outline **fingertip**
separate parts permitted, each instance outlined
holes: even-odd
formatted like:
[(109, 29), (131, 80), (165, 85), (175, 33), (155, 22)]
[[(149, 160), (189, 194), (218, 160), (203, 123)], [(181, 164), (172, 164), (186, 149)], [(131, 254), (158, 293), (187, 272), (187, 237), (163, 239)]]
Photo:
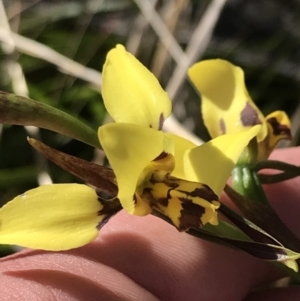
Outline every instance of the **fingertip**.
[(280, 301), (299, 301), (300, 299), (300, 287), (289, 287), (285, 288), (274, 288), (262, 291), (254, 292), (244, 299), (244, 301), (275, 301), (273, 300)]
[[(265, 190), (268, 198), (272, 206), (275, 210), (278, 215), (291, 230), (300, 238), (300, 230), (299, 226), (300, 214), (299, 189), (300, 185), (300, 176), (292, 179), (282, 182), (274, 184), (264, 185)], [(280, 149), (273, 152), (270, 159), (277, 160), (296, 165), (300, 165), (300, 147), (295, 147), (293, 148)]]

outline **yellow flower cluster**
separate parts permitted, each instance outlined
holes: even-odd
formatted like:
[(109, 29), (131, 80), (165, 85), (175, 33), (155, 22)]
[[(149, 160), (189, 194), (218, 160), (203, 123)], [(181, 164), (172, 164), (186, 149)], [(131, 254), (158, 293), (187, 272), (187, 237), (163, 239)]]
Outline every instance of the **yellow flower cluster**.
[[(289, 137), (289, 120), (283, 112), (277, 112), (264, 118), (252, 101), (244, 85), (244, 76), (241, 69), (225, 61), (219, 60), (204, 61), (194, 65), (189, 71), (190, 79), (201, 94), (203, 119), (213, 139), (205, 144), (198, 146), (183, 138), (172, 134), (167, 134), (162, 131), (164, 121), (171, 114), (171, 101), (154, 76), (133, 56), (122, 45), (118, 45), (108, 53), (103, 72), (102, 95), (107, 111), (116, 122), (100, 126), (98, 136), (115, 176), (118, 192), (116, 199), (129, 214), (144, 215), (151, 213), (155, 209), (168, 218), (182, 232), (192, 227), (198, 228), (207, 223), (218, 224), (217, 211), (220, 205), (219, 198), (233, 168), (242, 152), (252, 138), (256, 137), (261, 147), (261, 157), (267, 157), (280, 139)], [(93, 189), (85, 185), (73, 184), (55, 184), (34, 189), (14, 199), (0, 209), (0, 244), (16, 244), (27, 247), (51, 250), (64, 250), (81, 246), (95, 239), (98, 233), (97, 226), (106, 219), (105, 207)]]

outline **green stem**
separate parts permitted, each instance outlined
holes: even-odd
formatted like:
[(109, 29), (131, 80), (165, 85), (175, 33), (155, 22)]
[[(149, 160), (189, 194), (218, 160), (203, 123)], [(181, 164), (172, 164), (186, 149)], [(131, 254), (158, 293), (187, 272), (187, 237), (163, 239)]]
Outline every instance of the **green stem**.
[(232, 174), (232, 187), (239, 193), (244, 196), (249, 198), (254, 201), (257, 201), (262, 203), (267, 204), (269, 203), (264, 191), (258, 178), (256, 172), (247, 166), (237, 166), (233, 169)]
[(298, 174), (286, 172), (282, 172), (280, 173), (272, 175), (270, 174), (265, 174), (261, 173), (257, 175), (257, 176), (262, 184), (273, 184), (285, 181), (291, 179), (292, 179), (298, 176)]
[(283, 162), (274, 160), (264, 160), (266, 161), (261, 161), (256, 164), (253, 169), (253, 170), (257, 172), (263, 169), (272, 169), (279, 170), (295, 174), (295, 175), (300, 176), (300, 167), (298, 166), (297, 166)]

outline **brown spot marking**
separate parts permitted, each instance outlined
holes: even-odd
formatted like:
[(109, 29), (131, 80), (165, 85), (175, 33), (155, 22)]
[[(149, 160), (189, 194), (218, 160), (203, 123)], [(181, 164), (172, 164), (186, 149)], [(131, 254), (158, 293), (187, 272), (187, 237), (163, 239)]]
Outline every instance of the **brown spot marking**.
[(113, 215), (109, 215), (107, 216), (106, 216), (100, 221), (96, 227), (98, 230), (101, 230), (102, 228), (109, 220)]
[(203, 184), (203, 187), (201, 188), (197, 188), (191, 192), (179, 190), (178, 191), (183, 193), (187, 195), (188, 196), (194, 197), (198, 197), (206, 200), (209, 202), (215, 201), (219, 199), (218, 197), (212, 190), (208, 185)]
[(221, 118), (219, 122), (220, 129), (222, 134), (226, 134), (226, 126), (223, 118)]
[(109, 194), (105, 191), (101, 189), (97, 188), (96, 189), (95, 191), (98, 197), (98, 201), (103, 205), (103, 202), (105, 202), (114, 198), (115, 197)]
[(156, 201), (160, 204), (165, 207), (167, 207), (169, 203), (169, 198), (167, 197), (163, 197), (165, 198), (157, 198)]
[(267, 119), (267, 121), (271, 126), (273, 130), (274, 135), (278, 136), (281, 135), (285, 135), (290, 138), (292, 138), (291, 132), (289, 127), (285, 125), (279, 123), (275, 117), (274, 117)]
[[(165, 120), (163, 113), (161, 113), (159, 117), (159, 119), (158, 130), (162, 130), (163, 124)], [(152, 128), (153, 128), (152, 124), (150, 124), (149, 127)]]
[(190, 228), (200, 228), (202, 225), (201, 218), (202, 216), (205, 212), (205, 208), (191, 202), (191, 201), (184, 198), (179, 198), (182, 203), (182, 206), (181, 215), (179, 219), (179, 225), (178, 230), (181, 231), (185, 231), (189, 229)]
[(121, 210), (122, 208), (121, 203), (120, 205), (119, 199), (116, 198), (112, 199), (109, 200), (105, 199), (99, 197), (98, 200), (102, 205), (103, 207), (98, 213), (98, 215), (107, 215), (114, 214)]
[(135, 196), (134, 194), (133, 199), (135, 205), (136, 207), (137, 201), (136, 194)]
[(242, 111), (240, 117), (240, 119), (243, 125), (246, 126), (253, 126), (259, 124), (261, 124), (257, 111), (251, 106), (249, 102), (247, 102), (245, 107)]
[(156, 161), (166, 158), (169, 154), (165, 152), (163, 152), (152, 161)]
[(172, 188), (168, 189), (167, 194), (167, 196), (162, 198), (157, 199), (158, 202), (162, 205), (166, 207), (168, 206), (169, 202), (169, 201), (172, 197), (171, 195), (171, 191), (177, 189), (175, 188), (179, 186), (177, 184), (175, 185), (172, 183), (174, 186), (175, 187), (170, 187)]
[(96, 227), (99, 230), (108, 222), (110, 218), (122, 209), (122, 207), (119, 201), (120, 200), (116, 198), (112, 199), (108, 199), (100, 197), (98, 191), (97, 193), (98, 197), (98, 201), (102, 204), (103, 208), (98, 212), (98, 216), (103, 216), (103, 218)]
[[(169, 203), (169, 201), (172, 197), (171, 195), (171, 191), (176, 189), (179, 185), (179, 184), (173, 182), (166, 179), (163, 183), (171, 189), (168, 189), (166, 197), (156, 198), (153, 197), (156, 201), (162, 205), (162, 206), (167, 207)], [(145, 187), (144, 192), (150, 192), (151, 194), (152, 189), (150, 188), (146, 188)], [(151, 177), (150, 181), (154, 186), (157, 182), (153, 179)]]
[(163, 113), (161, 113), (159, 117), (159, 130), (161, 130), (163, 126), (163, 124), (165, 120)]

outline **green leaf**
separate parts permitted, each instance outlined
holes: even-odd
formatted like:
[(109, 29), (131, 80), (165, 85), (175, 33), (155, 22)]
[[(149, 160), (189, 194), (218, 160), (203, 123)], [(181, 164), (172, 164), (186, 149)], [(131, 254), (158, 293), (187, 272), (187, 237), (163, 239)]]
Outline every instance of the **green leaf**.
[[(233, 226), (224, 221), (220, 220), (219, 226), (205, 226), (201, 228), (191, 228), (186, 231), (189, 234), (201, 239), (203, 239), (222, 245), (228, 246), (232, 248), (241, 250), (257, 258), (270, 261), (283, 270), (286, 274), (291, 276), (295, 282), (300, 283), (300, 276), (295, 272), (298, 272), (298, 266), (295, 260), (300, 258), (300, 253), (294, 252), (282, 246), (265, 243), (251, 241), (246, 235)], [(166, 216), (159, 212), (154, 207), (152, 214), (160, 218), (173, 225), (172, 221)]]
[(38, 169), (36, 166), (32, 166), (28, 165), (30, 166), (23, 166), (19, 167), (11, 168), (0, 169), (0, 188), (8, 187), (13, 186), (20, 185), (20, 183), (26, 183), (35, 182), (37, 178), (38, 174)]
[(1, 244), (0, 247), (0, 258), (3, 257), (10, 255), (16, 252), (16, 251), (13, 246), (9, 245), (7, 245)]
[(201, 229), (188, 229), (187, 233), (199, 238), (211, 241), (216, 243), (228, 245), (232, 247), (243, 251), (257, 258), (265, 260), (272, 261), (280, 262), (285, 265), (292, 269), (296, 272), (298, 271), (298, 266), (295, 260), (300, 258), (300, 254), (292, 251), (286, 248), (280, 246), (256, 242), (239, 240), (230, 238), (224, 237), (210, 233)]
[(217, 225), (212, 225), (208, 223), (202, 227), (203, 230), (218, 236), (220, 236), (234, 239), (247, 241), (251, 241), (251, 239), (242, 231), (237, 227), (223, 220), (219, 219), (219, 224)]
[(246, 196), (241, 195), (232, 188), (226, 184), (224, 191), (238, 208), (239, 208), (246, 218), (267, 233), (277, 241), (278, 241), (284, 246), (297, 252), (300, 252), (300, 242), (298, 238), (291, 232), (281, 220), (271, 206), (267, 204), (260, 202), (255, 201)]
[[(245, 218), (241, 216), (231, 209), (222, 203), (218, 211), (221, 213), (228, 219), (239, 229), (248, 237), (255, 242), (256, 242), (275, 245), (280, 246), (282, 246), (280, 242), (279, 242), (274, 238), (256, 225), (250, 221)], [(233, 238), (238, 239), (238, 236)]]
[(20, 96), (0, 91), (0, 123), (7, 124), (11, 124), (27, 126), (28, 125), (35, 126), (53, 131), (73, 138), (100, 149), (100, 143), (96, 132), (92, 129), (74, 117), (60, 110), (42, 103)]

